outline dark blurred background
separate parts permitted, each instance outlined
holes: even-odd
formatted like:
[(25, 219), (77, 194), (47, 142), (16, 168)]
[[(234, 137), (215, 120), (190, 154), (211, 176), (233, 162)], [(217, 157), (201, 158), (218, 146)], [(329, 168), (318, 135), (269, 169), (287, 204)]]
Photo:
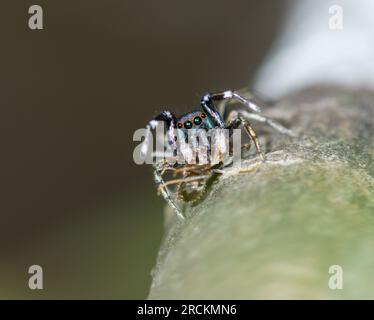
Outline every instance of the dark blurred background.
[[(1, 108), (1, 163), (0, 298), (146, 298), (150, 283), (150, 272), (155, 261), (163, 232), (163, 199), (156, 195), (150, 166), (136, 166), (132, 159), (133, 149), (139, 143), (132, 141), (133, 131), (142, 127), (161, 110), (168, 109), (178, 114), (198, 105), (200, 95), (207, 91), (241, 88), (248, 85), (273, 42), (285, 9), (286, 1), (211, 0), (201, 1), (128, 1), (124, 0), (80, 1), (8, 1), (3, 2), (1, 8), (0, 94)], [(41, 5), (44, 10), (44, 30), (31, 31), (28, 27), (28, 7), (33, 4)], [(28, 287), (28, 267), (34, 264), (42, 265), (44, 272), (44, 290), (31, 291)]]

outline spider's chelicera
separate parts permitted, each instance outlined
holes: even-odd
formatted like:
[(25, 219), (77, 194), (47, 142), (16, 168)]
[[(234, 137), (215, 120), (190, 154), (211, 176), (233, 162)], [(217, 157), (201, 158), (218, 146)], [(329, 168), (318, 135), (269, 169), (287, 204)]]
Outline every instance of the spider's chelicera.
[[(173, 157), (179, 158), (182, 153), (184, 159), (188, 158), (187, 161), (167, 161), (163, 158), (159, 159), (153, 163), (155, 180), (159, 191), (180, 218), (185, 218), (177, 203), (181, 200), (182, 204), (187, 202), (196, 203), (201, 199), (207, 189), (221, 173), (223, 169), (232, 163), (232, 148), (226, 148), (227, 139), (212, 139), (211, 135), (200, 135), (212, 131), (223, 131), (227, 133), (226, 138), (232, 138), (235, 129), (243, 128), (253, 142), (261, 162), (266, 160), (262, 151), (255, 132), (248, 120), (253, 120), (265, 123), (282, 133), (292, 135), (291, 131), (267, 117), (258, 114), (260, 108), (252, 101), (233, 91), (224, 91), (211, 94), (207, 93), (200, 99), (201, 109), (176, 117), (169, 111), (163, 111), (158, 115), (147, 125), (145, 138), (141, 147), (141, 152), (144, 157), (147, 153), (150, 145), (151, 131), (155, 129), (160, 121), (166, 125), (167, 146)], [(249, 110), (234, 110), (228, 113), (224, 110), (218, 111), (214, 103), (229, 99), (235, 99), (244, 105)], [(168, 181), (164, 180), (164, 174), (168, 171), (179, 177)], [(222, 150), (228, 150), (228, 157), (222, 157)], [(176, 186), (174, 192), (169, 188), (170, 184)], [(244, 146), (248, 149), (252, 145), (248, 144)], [(206, 152), (201, 152), (202, 147)], [(212, 153), (219, 156), (213, 157)]]

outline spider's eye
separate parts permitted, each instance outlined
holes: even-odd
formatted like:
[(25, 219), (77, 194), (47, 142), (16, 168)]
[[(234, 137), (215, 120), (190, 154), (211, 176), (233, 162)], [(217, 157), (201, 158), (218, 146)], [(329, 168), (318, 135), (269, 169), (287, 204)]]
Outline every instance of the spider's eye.
[(206, 116), (206, 114), (205, 113), (201, 113), (201, 118), (205, 118)]
[(201, 117), (198, 116), (193, 119), (195, 120), (193, 120), (195, 125), (200, 125), (202, 121)]
[(192, 127), (193, 126), (191, 121), (188, 121), (184, 122), (184, 125), (185, 129), (191, 129)]
[(183, 126), (184, 125), (180, 122), (178, 122), (177, 126), (178, 128), (182, 128)]

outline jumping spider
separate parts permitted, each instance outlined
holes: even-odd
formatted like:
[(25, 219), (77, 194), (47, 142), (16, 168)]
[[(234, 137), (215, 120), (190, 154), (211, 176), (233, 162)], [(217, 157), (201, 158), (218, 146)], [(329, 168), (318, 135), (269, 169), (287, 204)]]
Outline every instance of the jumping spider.
[[(180, 147), (177, 140), (187, 140), (187, 132), (199, 129), (207, 130), (214, 129), (229, 129), (230, 133), (235, 128), (243, 127), (250, 138), (253, 141), (261, 161), (265, 161), (265, 157), (262, 151), (255, 132), (248, 121), (253, 120), (265, 123), (283, 134), (292, 135), (292, 132), (288, 129), (268, 118), (258, 114), (262, 110), (251, 100), (245, 98), (237, 92), (233, 91), (225, 91), (214, 93), (207, 93), (200, 100), (201, 110), (190, 112), (179, 117), (175, 117), (170, 111), (163, 111), (147, 124), (147, 132), (142, 147), (143, 156), (148, 151), (150, 131), (155, 129), (159, 121), (164, 121), (167, 130), (166, 133), (168, 142), (168, 146), (174, 155), (176, 155)], [(182, 200), (185, 202), (195, 201), (200, 198), (207, 186), (212, 183), (216, 176), (222, 173), (222, 169), (228, 166), (229, 162), (223, 162), (213, 165), (209, 163), (201, 164), (171, 164), (162, 160), (160, 160), (153, 164), (155, 182), (158, 186), (158, 190), (180, 218), (184, 219), (181, 209), (176, 205), (176, 200)], [(223, 116), (227, 105), (223, 105), (223, 110), (218, 111), (213, 101), (221, 102), (231, 99), (236, 99), (248, 109), (258, 113), (254, 113), (244, 110), (235, 110), (228, 113), (227, 116)], [(166, 171), (172, 171), (174, 175), (181, 174), (180, 178), (167, 181), (164, 180), (163, 176)], [(168, 185), (177, 185), (175, 193), (170, 191)], [(244, 146), (250, 149), (250, 143)]]

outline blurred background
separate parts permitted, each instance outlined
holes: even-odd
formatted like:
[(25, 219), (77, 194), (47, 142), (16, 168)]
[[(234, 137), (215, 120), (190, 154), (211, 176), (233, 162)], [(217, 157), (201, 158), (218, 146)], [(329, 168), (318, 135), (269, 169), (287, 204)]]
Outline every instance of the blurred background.
[[(150, 284), (150, 275), (163, 234), (163, 199), (157, 196), (150, 166), (136, 166), (132, 160), (133, 150), (138, 143), (132, 141), (133, 131), (142, 127), (161, 110), (168, 109), (178, 114), (198, 106), (200, 96), (207, 91), (241, 88), (248, 85), (272, 44), (289, 1), (210, 0), (202, 1), (134, 1), (124, 0), (12, 1), (2, 2), (0, 63), (1, 139), (0, 275), (0, 298), (52, 299), (63, 298), (133, 299), (146, 298)], [(34, 264), (42, 265), (44, 273), (44, 290), (29, 290), (28, 285), (28, 267)], [(41, 5), (44, 11), (44, 30), (29, 30), (28, 25), (28, 8), (33, 4)]]

